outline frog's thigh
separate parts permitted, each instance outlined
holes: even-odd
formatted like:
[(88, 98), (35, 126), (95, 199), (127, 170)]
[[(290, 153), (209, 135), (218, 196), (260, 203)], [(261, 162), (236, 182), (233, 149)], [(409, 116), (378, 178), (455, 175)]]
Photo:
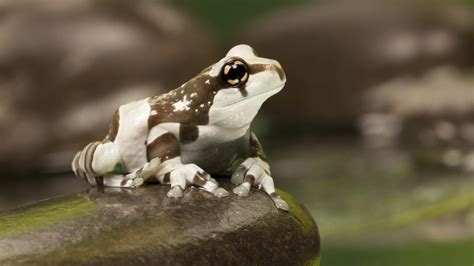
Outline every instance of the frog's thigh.
[(121, 106), (118, 111), (120, 117), (118, 130), (114, 142), (118, 149), (125, 167), (129, 171), (134, 171), (142, 167), (147, 162), (146, 147), (145, 147), (149, 133), (149, 126), (148, 122), (150, 110), (150, 106), (147, 99), (133, 102)]
[(121, 162), (121, 158), (117, 148), (116, 148), (114, 143), (107, 141), (106, 142), (100, 141), (99, 141), (88, 144), (82, 151), (78, 152), (73, 160), (72, 165), (73, 170), (76, 175), (84, 179), (92, 185), (102, 185), (101, 176), (113, 172), (121, 173), (123, 166)]
[(159, 126), (155, 126), (150, 130), (147, 141), (147, 158), (149, 162), (151, 162), (158, 159), (161, 162), (159, 166), (154, 169), (155, 172), (151, 175), (149, 181), (155, 181), (157, 180), (161, 183), (169, 183), (169, 173), (176, 168), (181, 165), (180, 152), (180, 148), (179, 143), (174, 135), (168, 131), (164, 129)]
[(91, 163), (91, 167), (96, 175), (100, 176), (104, 175), (108, 173), (114, 172), (121, 173), (124, 169), (119, 151), (114, 142), (106, 142), (99, 145), (95, 149)]
[(178, 141), (174, 135), (166, 130), (158, 126), (156, 126), (150, 130), (150, 132), (148, 136), (146, 150), (147, 148), (147, 156), (148, 162), (155, 158), (159, 158), (164, 161), (180, 156), (180, 146)]

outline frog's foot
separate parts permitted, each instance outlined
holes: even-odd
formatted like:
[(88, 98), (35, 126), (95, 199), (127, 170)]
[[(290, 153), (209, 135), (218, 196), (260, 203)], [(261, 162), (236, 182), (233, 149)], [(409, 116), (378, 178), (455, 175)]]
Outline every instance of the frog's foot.
[(187, 164), (182, 166), (170, 172), (170, 182), (171, 188), (167, 195), (169, 197), (178, 198), (183, 196), (183, 191), (189, 186), (194, 185), (199, 187), (202, 189), (211, 193), (217, 197), (225, 197), (230, 194), (224, 189), (219, 187), (216, 181), (210, 177), (210, 175), (196, 165), (194, 164)]
[(167, 197), (174, 198), (178, 198), (183, 197), (183, 191), (180, 186), (176, 186), (172, 187), (169, 191), (168, 190)]
[(259, 158), (248, 158), (238, 167), (232, 176), (231, 181), (235, 184), (239, 185), (233, 189), (234, 193), (240, 196), (248, 196), (250, 191), (251, 187), (254, 186), (264, 191), (270, 196), (274, 203), (277, 208), (287, 211), (289, 210), (288, 204), (276, 193), (274, 185), (273, 179), (270, 175), (269, 167), (268, 164)]
[(158, 172), (161, 162), (159, 158), (156, 158), (145, 164), (142, 168), (127, 174), (119, 174), (109, 173), (100, 178), (101, 180), (99, 185), (111, 187), (138, 187), (144, 184), (145, 181), (151, 177), (152, 177)]
[(160, 158), (156, 158), (147, 163), (141, 168), (129, 174), (125, 175), (124, 174), (124, 178), (125, 184), (129, 184), (130, 187), (136, 187), (140, 186), (148, 179), (154, 176), (159, 170), (160, 164), (161, 166), (161, 162)]

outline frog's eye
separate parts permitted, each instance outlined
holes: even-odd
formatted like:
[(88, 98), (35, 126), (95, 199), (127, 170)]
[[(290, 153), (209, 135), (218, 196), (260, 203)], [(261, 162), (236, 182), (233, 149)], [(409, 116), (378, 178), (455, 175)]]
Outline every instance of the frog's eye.
[(239, 58), (232, 58), (226, 62), (223, 66), (221, 70), (221, 76), (226, 83), (230, 86), (235, 87), (245, 84), (247, 81), (249, 76), (248, 71), (248, 67), (245, 61)]

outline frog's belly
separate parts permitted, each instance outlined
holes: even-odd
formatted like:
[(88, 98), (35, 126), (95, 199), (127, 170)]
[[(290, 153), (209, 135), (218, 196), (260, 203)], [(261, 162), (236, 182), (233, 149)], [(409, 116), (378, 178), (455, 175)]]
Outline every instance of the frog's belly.
[(212, 144), (204, 146), (200, 149), (186, 150), (186, 145), (181, 145), (181, 158), (183, 163), (194, 163), (209, 173), (214, 174), (224, 174), (234, 169), (231, 168), (235, 167), (235, 162), (239, 160), (241, 161), (247, 157), (249, 152), (249, 142), (248, 137), (244, 136), (237, 139), (225, 142)]
[[(242, 161), (248, 156), (250, 148), (249, 147), (250, 139), (249, 128), (232, 129), (228, 129), (210, 125), (200, 125), (198, 128), (198, 137), (195, 141), (180, 142), (180, 153), (181, 159), (184, 164), (188, 164), (192, 163), (197, 165), (209, 173), (214, 174), (222, 174), (223, 172), (232, 171), (229, 168), (233, 162), (240, 159)], [(180, 123), (167, 122), (159, 124), (156, 128), (171, 133), (179, 140), (180, 138)], [(151, 131), (157, 131), (154, 127)]]

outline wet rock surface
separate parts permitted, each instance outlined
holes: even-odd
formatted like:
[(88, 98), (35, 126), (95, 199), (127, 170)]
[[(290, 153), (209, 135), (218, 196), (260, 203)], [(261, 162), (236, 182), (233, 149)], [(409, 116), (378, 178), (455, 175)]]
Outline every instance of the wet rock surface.
[[(151, 185), (135, 189), (93, 188), (78, 195), (48, 200), (12, 211), (0, 214), (0, 264), (84, 264), (111, 265), (122, 264), (199, 265), (217, 264), (226, 265), (232, 264), (287, 265), (301, 265), (305, 263), (317, 263), (319, 259), (319, 237), (317, 227), (307, 210), (286, 193), (280, 191), (281, 196), (290, 204), (290, 212), (285, 212), (277, 210), (270, 199), (262, 192), (254, 190), (248, 198), (242, 198), (235, 195), (219, 199), (204, 191), (197, 189), (189, 189), (183, 198), (176, 200), (165, 197), (169, 187), (160, 185)], [(220, 179), (220, 183), (229, 191), (232, 187), (229, 181)]]
[(263, 111), (268, 111), (268, 115), (280, 122), (276, 123), (292, 129), (289, 125), (304, 128), (306, 132), (309, 126), (331, 131), (353, 127), (358, 117), (363, 111), (362, 94), (371, 87), (395, 77), (407, 74), (417, 75), (436, 66), (445, 65), (465, 66), (474, 64), (474, 58), (471, 47), (474, 43), (472, 23), (474, 15), (467, 10), (460, 10), (452, 6), (426, 1), (421, 4), (409, 3), (370, 1), (343, 1), (339, 2), (313, 3), (276, 12), (257, 21), (247, 27), (238, 40), (248, 43), (268, 57), (277, 59), (285, 69), (288, 81), (285, 89), (265, 104)]

